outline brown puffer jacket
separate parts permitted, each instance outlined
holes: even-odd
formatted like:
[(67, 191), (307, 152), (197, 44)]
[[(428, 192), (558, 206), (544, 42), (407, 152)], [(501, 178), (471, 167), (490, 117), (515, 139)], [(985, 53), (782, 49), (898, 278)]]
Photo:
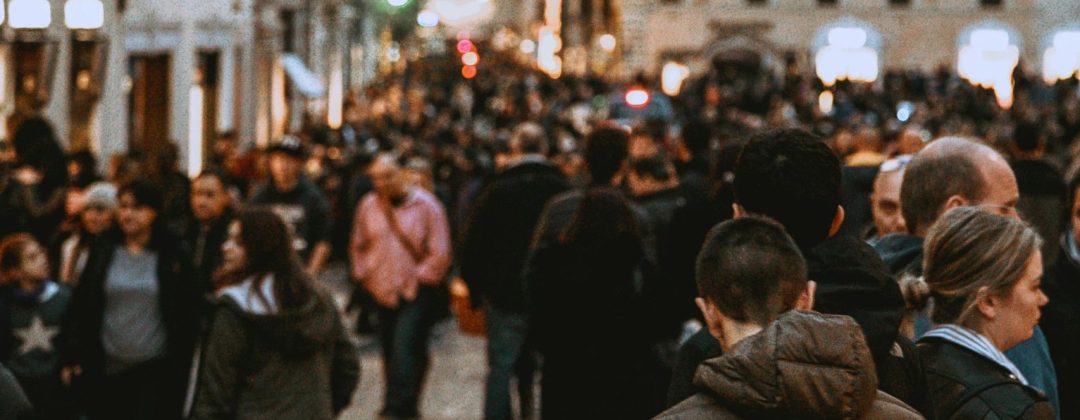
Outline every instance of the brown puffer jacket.
[(799, 311), (792, 311), (783, 315), (760, 333), (745, 339), (721, 357), (708, 360), (698, 367), (694, 383), (709, 392), (697, 394), (659, 415), (658, 419), (921, 419), (919, 413), (897, 399), (877, 390), (877, 380), (872, 358), (858, 324), (851, 317)]

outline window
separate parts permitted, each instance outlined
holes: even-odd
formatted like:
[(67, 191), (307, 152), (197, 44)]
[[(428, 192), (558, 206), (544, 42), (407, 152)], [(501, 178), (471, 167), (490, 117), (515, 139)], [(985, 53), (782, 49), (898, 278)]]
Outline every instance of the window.
[(769, 0), (747, 0), (747, 4), (751, 5), (752, 6), (762, 6), (767, 5), (768, 1)]
[(837, 0), (817, 0), (818, 5), (821, 6), (830, 7), (834, 7), (838, 5), (839, 1)]
[(899, 7), (906, 7), (911, 5), (911, 0), (889, 0), (889, 4), (890, 6)]
[(982, 7), (990, 8), (994, 8), (1003, 6), (1004, 2), (1004, 0), (979, 0)]

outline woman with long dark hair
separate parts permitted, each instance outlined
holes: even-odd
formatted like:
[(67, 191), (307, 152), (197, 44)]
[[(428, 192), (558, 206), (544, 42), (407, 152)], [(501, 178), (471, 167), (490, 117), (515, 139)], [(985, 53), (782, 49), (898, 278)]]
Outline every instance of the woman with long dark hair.
[(179, 246), (180, 241), (168, 234), (160, 219), (162, 197), (159, 189), (149, 183), (137, 181), (120, 188), (117, 224), (120, 231), (119, 239), (110, 235), (99, 237), (92, 246), (85, 268), (75, 289), (64, 330), (66, 344), (62, 356), (65, 360), (64, 378), (80, 383), (89, 419), (174, 419), (180, 417), (185, 385), (198, 324), (198, 297), (189, 261)]
[(644, 308), (641, 301), (643, 252), (641, 238), (630, 203), (617, 191), (609, 188), (595, 188), (586, 193), (569, 225), (556, 243), (538, 250), (526, 272), (526, 281), (532, 295), (533, 333), (544, 359), (541, 388), (542, 417), (546, 419), (582, 418), (619, 418), (624, 419), (648, 417), (640, 390), (644, 376), (642, 371), (648, 350), (643, 324)]
[(223, 247), (223, 264), (217, 276), (216, 309), (202, 358), (193, 414), (194, 419), (331, 419), (348, 405), (359, 376), (357, 349), (350, 341), (331, 298), (315, 288), (291, 246), (291, 238), (283, 221), (269, 210), (250, 209), (241, 212), (229, 226), (227, 239)]

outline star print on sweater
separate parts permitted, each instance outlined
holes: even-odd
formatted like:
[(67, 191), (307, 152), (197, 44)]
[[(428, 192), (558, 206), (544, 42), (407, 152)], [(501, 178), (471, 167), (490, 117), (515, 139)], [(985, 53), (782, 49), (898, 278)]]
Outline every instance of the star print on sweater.
[(19, 350), (19, 354), (25, 354), (37, 348), (50, 353), (54, 350), (52, 340), (59, 332), (59, 328), (46, 326), (40, 316), (34, 315), (29, 327), (13, 330), (14, 334), (21, 342)]

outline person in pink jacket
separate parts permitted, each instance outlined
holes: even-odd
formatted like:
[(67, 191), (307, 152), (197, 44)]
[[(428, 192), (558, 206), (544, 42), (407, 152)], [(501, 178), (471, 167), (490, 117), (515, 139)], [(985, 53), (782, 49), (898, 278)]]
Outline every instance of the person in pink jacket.
[(350, 245), (353, 277), (372, 295), (378, 307), (386, 386), (382, 419), (418, 418), (417, 402), (428, 361), (427, 341), (432, 322), (436, 287), (443, 281), (451, 261), (451, 242), (447, 218), (441, 203), (429, 192), (408, 184), (396, 159), (387, 153), (376, 157), (368, 171), (375, 189), (360, 199), (354, 222)]

